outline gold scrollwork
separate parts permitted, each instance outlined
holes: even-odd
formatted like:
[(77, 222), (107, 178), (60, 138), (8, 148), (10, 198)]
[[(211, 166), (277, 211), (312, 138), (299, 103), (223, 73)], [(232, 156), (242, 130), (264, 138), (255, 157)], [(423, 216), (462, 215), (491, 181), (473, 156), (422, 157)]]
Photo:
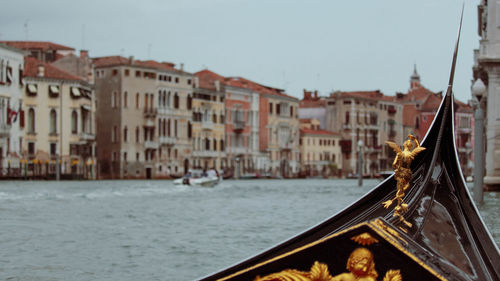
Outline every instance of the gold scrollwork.
[(360, 234), (351, 238), (351, 240), (352, 240), (363, 246), (370, 245), (376, 243), (380, 242), (379, 241), (368, 233), (366, 232), (361, 234)]
[[(332, 277), (329, 272), (328, 265), (315, 261), (309, 272), (300, 271), (292, 269), (285, 270), (262, 277), (257, 276), (253, 281), (376, 281), (378, 276), (375, 266), (374, 257), (371, 251), (366, 248), (360, 247), (353, 251), (348, 258), (346, 268), (349, 272), (342, 273)], [(388, 270), (385, 275), (383, 281), (402, 281), (402, 276), (399, 270)]]
[[(387, 144), (397, 153), (392, 166), (395, 172), (395, 178), (397, 182), (397, 192), (395, 198), (385, 201), (383, 204), (385, 208), (389, 208), (395, 200), (397, 200), (397, 204), (394, 210), (393, 216), (399, 217), (400, 221), (408, 227), (412, 227), (412, 224), (405, 219), (402, 215), (408, 210), (408, 205), (403, 200), (404, 193), (409, 187), (412, 175), (411, 164), (418, 153), (425, 150), (425, 147), (420, 146), (419, 142), (414, 136), (410, 134), (407, 141), (404, 142), (403, 147), (403, 151), (395, 142), (386, 141)], [(406, 232), (406, 229), (400, 227), (400, 229)]]

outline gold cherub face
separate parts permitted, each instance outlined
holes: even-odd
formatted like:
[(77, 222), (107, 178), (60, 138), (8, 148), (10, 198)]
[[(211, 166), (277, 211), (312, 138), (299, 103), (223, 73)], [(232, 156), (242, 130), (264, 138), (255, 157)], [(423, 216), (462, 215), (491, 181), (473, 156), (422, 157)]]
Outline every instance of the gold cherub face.
[(364, 248), (356, 248), (350, 255), (347, 262), (347, 269), (352, 273), (357, 276), (367, 276), (376, 275), (374, 260), (373, 255), (368, 249)]

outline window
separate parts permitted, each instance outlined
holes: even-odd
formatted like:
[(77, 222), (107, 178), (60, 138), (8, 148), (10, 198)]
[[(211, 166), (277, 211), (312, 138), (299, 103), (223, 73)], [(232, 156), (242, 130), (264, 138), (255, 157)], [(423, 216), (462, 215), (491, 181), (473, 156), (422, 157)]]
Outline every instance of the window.
[(34, 134), (35, 132), (35, 112), (33, 108), (30, 108), (28, 112), (28, 133)]
[(112, 71), (112, 75), (115, 76), (118, 74), (118, 70), (117, 69), (113, 69)]
[(130, 70), (129, 69), (125, 69), (124, 71), (124, 75), (127, 76), (129, 76), (130, 72)]
[(136, 71), (135, 76), (137, 77), (141, 77), (141, 71)]
[(126, 108), (128, 107), (128, 94), (125, 90), (123, 97), (123, 107)]
[(271, 103), (269, 103), (269, 114), (272, 114), (273, 112), (273, 104)]
[(50, 143), (50, 154), (51, 156), (55, 156), (57, 152), (57, 143)]
[(191, 79), (187, 79), (187, 84), (190, 85), (191, 85)]
[(178, 123), (176, 119), (174, 122), (174, 136), (177, 137), (177, 127)]
[(115, 125), (114, 124), (113, 129), (111, 132), (111, 140), (113, 143), (117, 142), (118, 137), (117, 134), (117, 126)]
[(30, 96), (36, 96), (37, 94), (37, 85), (35, 84), (27, 84), (26, 91), (27, 95)]
[(49, 134), (51, 135), (55, 135), (57, 132), (56, 127), (57, 129), (57, 114), (54, 108), (50, 112), (50, 117), (49, 130)]
[(78, 132), (78, 116), (76, 111), (74, 110), (73, 109), (71, 116), (71, 130), (72, 134), (77, 134)]
[(225, 147), (224, 149), (224, 140), (220, 140), (219, 142), (220, 146), (220, 151), (224, 151)]
[(123, 141), (126, 142), (128, 141), (128, 129), (126, 125), (123, 130)]
[(148, 111), (148, 94), (146, 93), (144, 97), (144, 105), (145, 111)]
[(127, 160), (128, 156), (127, 152), (124, 152), (123, 154), (123, 158), (124, 162), (127, 162), (128, 158)]
[(139, 109), (140, 103), (140, 95), (138, 92), (136, 95), (136, 109)]
[(345, 114), (345, 124), (349, 124), (350, 120), (350, 115), (349, 111), (346, 111)]
[(188, 121), (187, 130), (187, 135), (188, 139), (191, 139), (192, 137), (192, 125), (190, 121)]
[(280, 104), (276, 104), (276, 114), (279, 115), (280, 115), (281, 111), (281, 105)]
[(177, 77), (175, 77), (175, 83), (179, 83), (179, 78)]
[(135, 134), (136, 143), (139, 143), (140, 141), (140, 136), (139, 127), (136, 127)]
[(179, 97), (177, 93), (177, 91), (174, 95), (174, 108), (177, 109), (179, 108)]
[(49, 97), (50, 97), (54, 98), (59, 96), (59, 86), (55, 85), (49, 85)]
[(215, 138), (213, 141), (213, 150), (216, 151), (217, 151), (217, 141)]
[(290, 117), (293, 117), (294, 109), (293, 111), (294, 107), (292, 105), (290, 108)]
[(171, 134), (171, 120), (169, 119), (167, 119), (167, 134), (170, 138)]
[(34, 155), (35, 153), (35, 143), (33, 142), (28, 142), (28, 154), (30, 155)]
[(192, 109), (192, 99), (191, 95), (188, 95), (187, 100), (187, 109), (190, 110)]

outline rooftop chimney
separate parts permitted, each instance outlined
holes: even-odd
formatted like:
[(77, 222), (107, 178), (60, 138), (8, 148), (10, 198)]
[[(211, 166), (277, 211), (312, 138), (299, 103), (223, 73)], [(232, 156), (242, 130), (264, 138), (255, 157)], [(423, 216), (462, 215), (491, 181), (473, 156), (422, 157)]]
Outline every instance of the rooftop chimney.
[(130, 56), (129, 59), (129, 64), (132, 65), (134, 64), (134, 56)]
[(37, 71), (37, 76), (40, 77), (44, 77), (45, 75), (45, 69), (44, 65), (40, 64), (39, 66), (38, 64)]
[(87, 59), (88, 57), (88, 50), (80, 50), (80, 58), (83, 59)]
[(219, 80), (215, 80), (214, 84), (215, 86), (216, 91), (219, 92), (220, 90), (220, 81)]
[(180, 70), (183, 71), (184, 69), (183, 70), (184, 66), (184, 63), (180, 63)]
[(194, 79), (194, 88), (198, 88), (199, 86), (199, 77), (195, 76)]

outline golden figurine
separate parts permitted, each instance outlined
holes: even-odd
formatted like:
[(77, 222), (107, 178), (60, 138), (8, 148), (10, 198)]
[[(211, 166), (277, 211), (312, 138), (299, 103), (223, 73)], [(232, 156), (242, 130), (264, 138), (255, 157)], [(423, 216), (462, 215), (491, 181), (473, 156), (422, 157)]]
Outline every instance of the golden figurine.
[[(395, 178), (397, 182), (397, 192), (395, 198), (384, 202), (383, 204), (385, 208), (389, 208), (396, 199), (397, 201), (397, 205), (394, 210), (394, 216), (399, 217), (401, 222), (402, 222), (407, 226), (411, 228), (412, 224), (404, 219), (403, 214), (408, 210), (408, 205), (403, 201), (403, 197), (410, 184), (411, 178), (412, 177), (411, 164), (417, 154), (426, 149), (420, 145), (419, 142), (411, 133), (408, 137), (409, 139), (404, 142), (403, 147), (403, 151), (395, 142), (385, 141), (396, 153), (396, 156), (392, 165), (395, 172)], [(405, 231), (402, 227), (401, 229)]]
[[(285, 270), (262, 277), (257, 276), (254, 281), (377, 281), (378, 274), (375, 269), (374, 255), (366, 248), (357, 248), (349, 256), (346, 267), (349, 272), (339, 274), (333, 277), (330, 275), (328, 266), (317, 261), (312, 266), (310, 271), (306, 272), (290, 269)], [(402, 276), (399, 270), (388, 270), (385, 275), (383, 281), (402, 281)]]

